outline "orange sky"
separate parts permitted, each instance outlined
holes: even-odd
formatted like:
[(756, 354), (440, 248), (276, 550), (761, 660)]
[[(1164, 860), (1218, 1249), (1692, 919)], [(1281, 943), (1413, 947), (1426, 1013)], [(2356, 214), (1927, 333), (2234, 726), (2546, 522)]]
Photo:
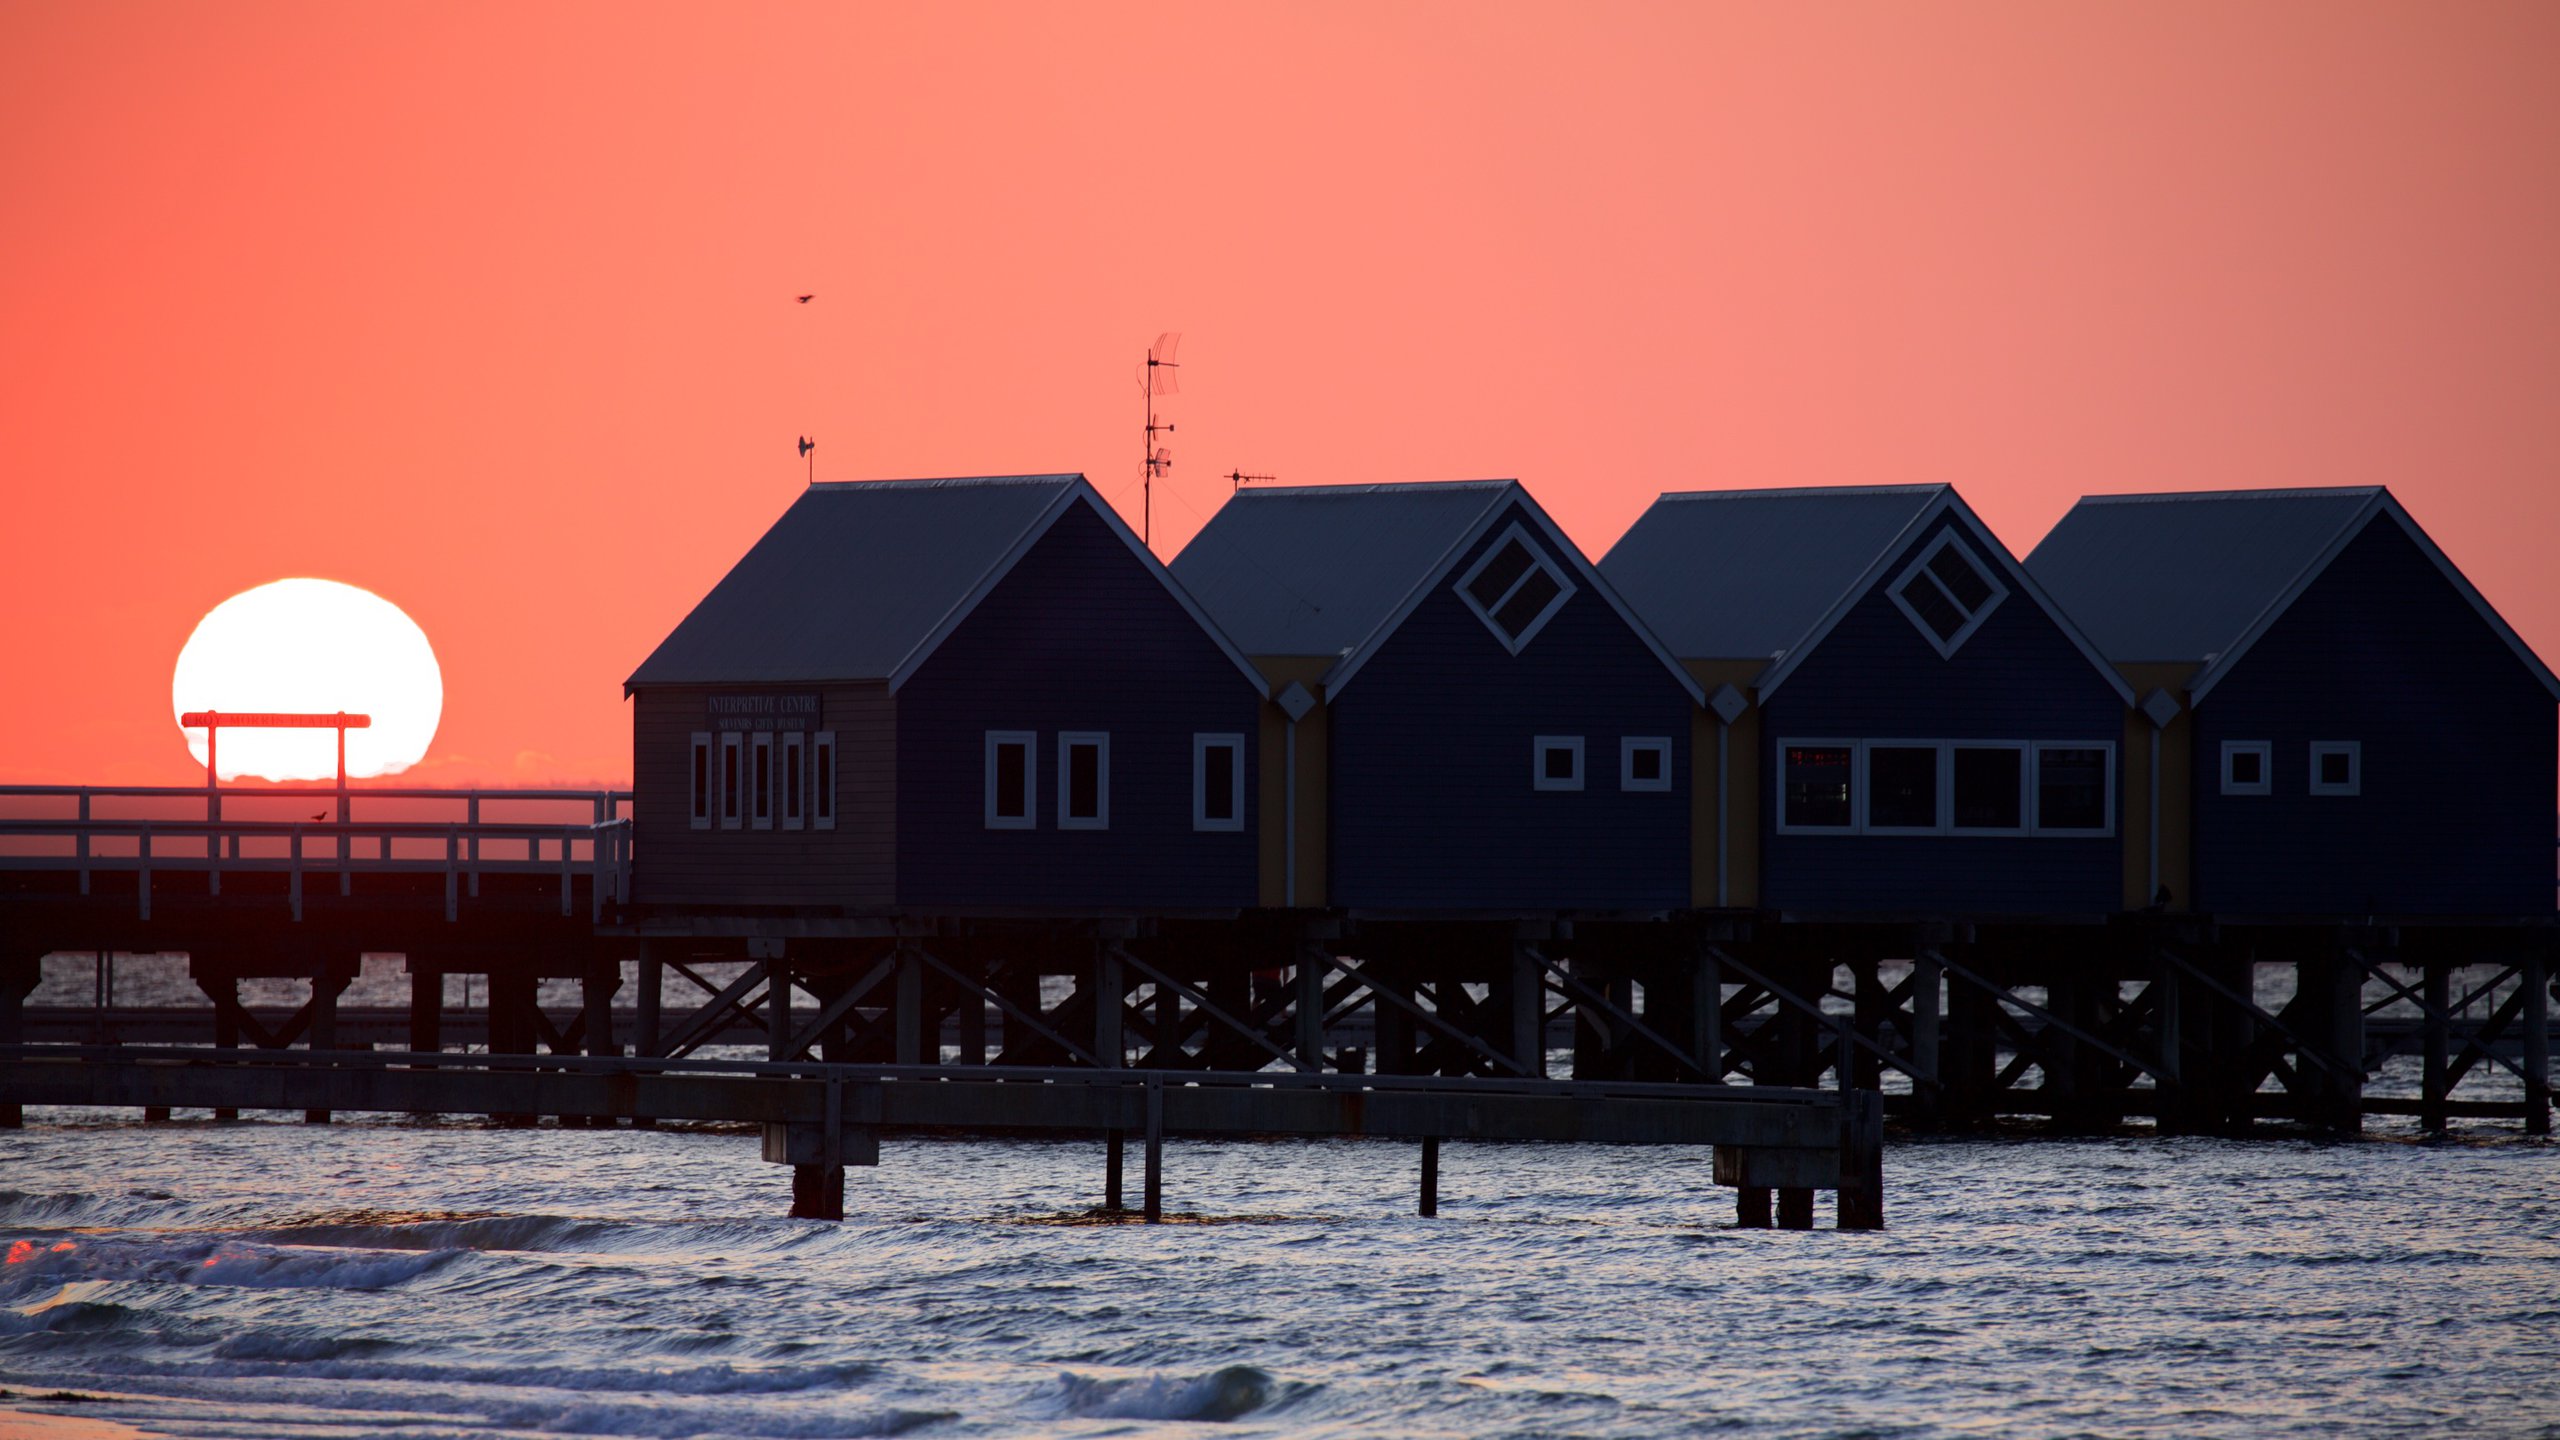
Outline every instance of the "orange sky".
[(1174, 480), (1157, 492), (1157, 549), (1171, 555), (1244, 468), (1301, 483), (1518, 475), (1596, 555), (1664, 488), (1952, 480), (2021, 551), (2084, 491), (2387, 482), (2547, 658), (2560, 640), (2560, 5), (2530, 4), (1498, 5), (649, 7), (0, 3), (0, 453), (10, 542), (0, 574), (0, 781), (189, 783), (198, 777), (167, 714), (170, 667), (195, 620), (228, 594), (290, 574), (372, 588), (420, 621), (445, 666), (446, 720), (419, 779), (442, 783), (623, 780), (630, 733), (618, 683), (803, 484), (793, 437), (814, 433), (820, 479), (1081, 469), (1136, 517), (1137, 360), (1158, 330), (1185, 331)]

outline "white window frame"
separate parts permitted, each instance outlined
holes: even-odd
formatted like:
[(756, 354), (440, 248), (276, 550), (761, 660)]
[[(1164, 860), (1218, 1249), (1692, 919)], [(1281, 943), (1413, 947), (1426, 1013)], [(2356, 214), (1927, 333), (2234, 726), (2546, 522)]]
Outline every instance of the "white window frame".
[[(2117, 750), (2114, 741), (2077, 741), (2053, 740), (2034, 742), (2027, 775), (2027, 810), (2034, 835), (2072, 838), (2107, 838), (2115, 835), (2117, 824)], [(2041, 758), (2047, 750), (2098, 750), (2104, 752), (2103, 824), (2096, 829), (2052, 826), (2045, 823), (2042, 812)]]
[[(1889, 836), (1943, 835), (1948, 831), (1952, 812), (1952, 754), (1947, 741), (1884, 738), (1857, 742), (1853, 762), (1852, 824), (1849, 828), (1853, 833)], [(1935, 783), (1935, 800), (1932, 823), (1924, 826), (1884, 826), (1874, 822), (1871, 811), (1875, 795), (1871, 771), (1872, 751), (1876, 749), (1908, 749), (1932, 751)], [(1820, 830), (1834, 827), (1809, 827)]]
[[(2361, 791), (2361, 741), (2311, 741), (2308, 750), (2309, 760), (2308, 793), (2315, 796), (2358, 796)], [(2321, 780), (2321, 760), (2330, 754), (2342, 754), (2348, 759), (2348, 779), (2342, 784), (2327, 784)]]
[[(1193, 735), (1192, 758), (1192, 829), (1205, 832), (1236, 832), (1244, 830), (1244, 736), (1239, 732), (1198, 732)], [(1212, 818), (1207, 812), (1207, 753), (1213, 748), (1230, 748), (1234, 756), (1230, 774), (1230, 817), (1223, 819)]]
[[(1775, 785), (1776, 832), (1780, 834), (1826, 836), (1841, 836), (1861, 833), (1864, 804), (1864, 757), (1862, 741), (1842, 738), (1788, 737), (1777, 740), (1773, 758)], [(1851, 790), (1848, 821), (1840, 825), (1795, 824), (1788, 818), (1787, 807), (1786, 752), (1792, 748), (1844, 748), (1850, 751)]]
[(744, 824), (746, 808), (742, 795), (746, 778), (743, 736), (738, 732), (721, 732), (719, 757), (720, 768), (715, 778), (717, 792), (716, 803), (720, 830), (739, 830)]
[(692, 732), (689, 738), (687, 769), (689, 804), (689, 829), (706, 830), (713, 828), (717, 806), (716, 797), (717, 785), (716, 756), (712, 732)]
[[(1578, 735), (1540, 735), (1533, 737), (1532, 756), (1533, 790), (1543, 792), (1582, 791), (1585, 787), (1585, 739)], [(1570, 778), (1558, 779), (1549, 777), (1546, 772), (1546, 757), (1551, 750), (1567, 750), (1573, 758), (1573, 770)]]
[(752, 732), (747, 779), (752, 829), (769, 830), (774, 829), (775, 795), (778, 786), (778, 777), (774, 763), (773, 732)]
[[(1056, 828), (1063, 830), (1106, 830), (1110, 829), (1111, 795), (1111, 748), (1109, 731), (1059, 732), (1057, 739), (1056, 787)], [(1073, 814), (1070, 805), (1070, 789), (1072, 776), (1071, 753), (1076, 746), (1093, 746), (1097, 751), (1097, 814), (1079, 817)]]
[[(1961, 539), (1955, 527), (1944, 528), (1887, 588), (1888, 598), (1943, 658), (1951, 658), (2011, 593), (1999, 573)], [(1943, 641), (1902, 594), (1913, 582), (1934, 585), (1945, 599), (1961, 613), (1966, 608), (1945, 590), (1945, 585), (1928, 572), (1929, 563), (1940, 551), (1954, 547), (1990, 589), (1991, 593), (1954, 634)]]
[[(1945, 751), (1944, 807), (1945, 833), (1961, 837), (2016, 837), (2031, 834), (2034, 810), (2032, 742), (2009, 739), (1966, 739), (1940, 741)], [(2010, 753), (2017, 768), (2019, 822), (2013, 826), (1960, 826), (1955, 821), (1954, 754), (1959, 749), (2004, 751)]]
[(778, 774), (778, 786), (781, 799), (780, 817), (783, 830), (797, 831), (806, 828), (810, 773), (808, 762), (807, 736), (802, 731), (782, 732)]
[(835, 829), (837, 811), (836, 794), (839, 778), (836, 733), (829, 729), (814, 733), (810, 769), (812, 793), (811, 823), (818, 831)]
[[(1513, 656), (1519, 655), (1579, 590), (1570, 573), (1530, 536), (1526, 526), (1516, 520), (1484, 547), (1473, 564), (1459, 576), (1453, 588), (1459, 599)], [(1529, 575), (1543, 569), (1559, 587), (1558, 594), (1514, 637), (1493, 617), (1527, 580)], [(1475, 577), (1516, 540), (1531, 557), (1531, 565), (1490, 605), (1480, 604), (1469, 588)]]
[[(2267, 741), (2226, 741), (2221, 742), (2219, 775), (2221, 794), (2232, 796), (2267, 796), (2273, 794), (2273, 744)], [(2242, 753), (2255, 753), (2259, 758), (2260, 779), (2253, 784), (2234, 781), (2233, 758)]]
[[(1038, 828), (1037, 732), (1026, 730), (992, 730), (985, 732), (984, 755), (984, 828), (1002, 830), (1026, 830)], [(1023, 814), (1017, 817), (1001, 816), (997, 807), (998, 752), (1004, 745), (1019, 745), (1024, 753)]]
[[(1632, 792), (1669, 792), (1672, 788), (1672, 751), (1670, 738), (1663, 736), (1627, 736), (1621, 738), (1621, 790)], [(1640, 780), (1635, 773), (1635, 756), (1648, 750), (1660, 756), (1659, 775), (1653, 780)]]

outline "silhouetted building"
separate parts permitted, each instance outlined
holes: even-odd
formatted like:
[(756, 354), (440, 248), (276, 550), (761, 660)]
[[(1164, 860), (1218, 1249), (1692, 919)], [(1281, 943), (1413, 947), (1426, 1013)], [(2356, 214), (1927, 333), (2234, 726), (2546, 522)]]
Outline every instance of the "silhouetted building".
[(1702, 692), (1516, 481), (1454, 483), (1249, 489), (1234, 496), (1174, 561), (1174, 573), (1267, 676), (1276, 699), (1264, 714), (1265, 901), (1373, 910), (1659, 910), (1687, 906), (1691, 895), (1689, 789), (1692, 727)]
[(1255, 901), (1254, 765), (1261, 679), (1080, 475), (812, 485), (625, 682), (634, 702), (634, 901), (644, 906), (786, 907), (794, 913), (900, 908), (1090, 911), (1130, 908), (1235, 910)]
[(2552, 814), (2560, 683), (2385, 489), (2355, 488), (2085, 497), (2030, 555), (2028, 564), (2136, 685), (2180, 702), (2162, 737), (2173, 779), (2164, 796), (2164, 885), (2200, 910), (2265, 916), (2515, 915), (2553, 908)]
[(1660, 496), (1603, 560), (1601, 568), (1712, 695), (1704, 725), (1730, 723), (1723, 760), (1700, 765), (1701, 903), (1746, 904), (1799, 913), (2101, 914), (2118, 910), (2131, 886), (2123, 838), (2123, 754), (2132, 691), (1949, 486), (1676, 492)]

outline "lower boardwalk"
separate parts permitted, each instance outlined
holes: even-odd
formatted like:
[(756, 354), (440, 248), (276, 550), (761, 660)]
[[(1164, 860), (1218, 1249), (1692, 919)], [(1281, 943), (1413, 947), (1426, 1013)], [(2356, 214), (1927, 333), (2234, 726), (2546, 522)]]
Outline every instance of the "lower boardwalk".
[(1644, 1084), (1198, 1071), (1183, 1074), (1083, 1067), (946, 1067), (398, 1053), (28, 1045), (0, 1048), (0, 1099), (19, 1106), (264, 1109), (422, 1114), (555, 1115), (574, 1122), (726, 1121), (762, 1126), (764, 1160), (794, 1166), (794, 1214), (841, 1220), (844, 1167), (877, 1164), (882, 1134), (912, 1131), (1102, 1136), (1110, 1159), (1106, 1206), (1118, 1209), (1119, 1150), (1129, 1135), (1144, 1144), (1144, 1218), (1161, 1217), (1161, 1156), (1168, 1136), (1387, 1137), (1421, 1143), (1420, 1211), (1435, 1213), (1443, 1142), (1533, 1142), (1714, 1147), (1711, 1181), (1736, 1187), (1744, 1223), (1768, 1224), (1768, 1190), (1778, 1189), (1784, 1222), (1809, 1228), (1813, 1190), (1836, 1191), (1841, 1229), (1883, 1226), (1882, 1110), (1874, 1093)]

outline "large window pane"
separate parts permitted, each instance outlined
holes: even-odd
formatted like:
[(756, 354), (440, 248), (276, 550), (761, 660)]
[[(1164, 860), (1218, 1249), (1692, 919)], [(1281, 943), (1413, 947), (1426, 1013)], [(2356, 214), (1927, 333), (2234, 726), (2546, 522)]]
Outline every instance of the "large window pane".
[(1869, 751), (1868, 775), (1869, 797), (1868, 823), (1873, 827), (1923, 829), (1934, 828), (1938, 822), (1937, 754), (1935, 747), (1872, 746)]
[(1004, 818), (1020, 818), (1027, 814), (1028, 783), (1027, 770), (1029, 745), (1018, 742), (1005, 742), (998, 745), (995, 752), (995, 815)]
[(1068, 747), (1068, 792), (1067, 817), (1074, 819), (1098, 819), (1101, 805), (1101, 750), (1097, 744), (1075, 743)]
[(1847, 746), (1787, 746), (1783, 758), (1783, 822), (1791, 827), (1849, 828), (1852, 823), (1851, 796), (1853, 750)]
[(2107, 752), (2104, 748), (2042, 747), (2037, 754), (2038, 828), (2099, 831), (2106, 827)]
[(1953, 824), (1958, 829), (2017, 829), (2023, 826), (2022, 784), (2023, 752), (2015, 747), (1958, 746), (1953, 754)]

